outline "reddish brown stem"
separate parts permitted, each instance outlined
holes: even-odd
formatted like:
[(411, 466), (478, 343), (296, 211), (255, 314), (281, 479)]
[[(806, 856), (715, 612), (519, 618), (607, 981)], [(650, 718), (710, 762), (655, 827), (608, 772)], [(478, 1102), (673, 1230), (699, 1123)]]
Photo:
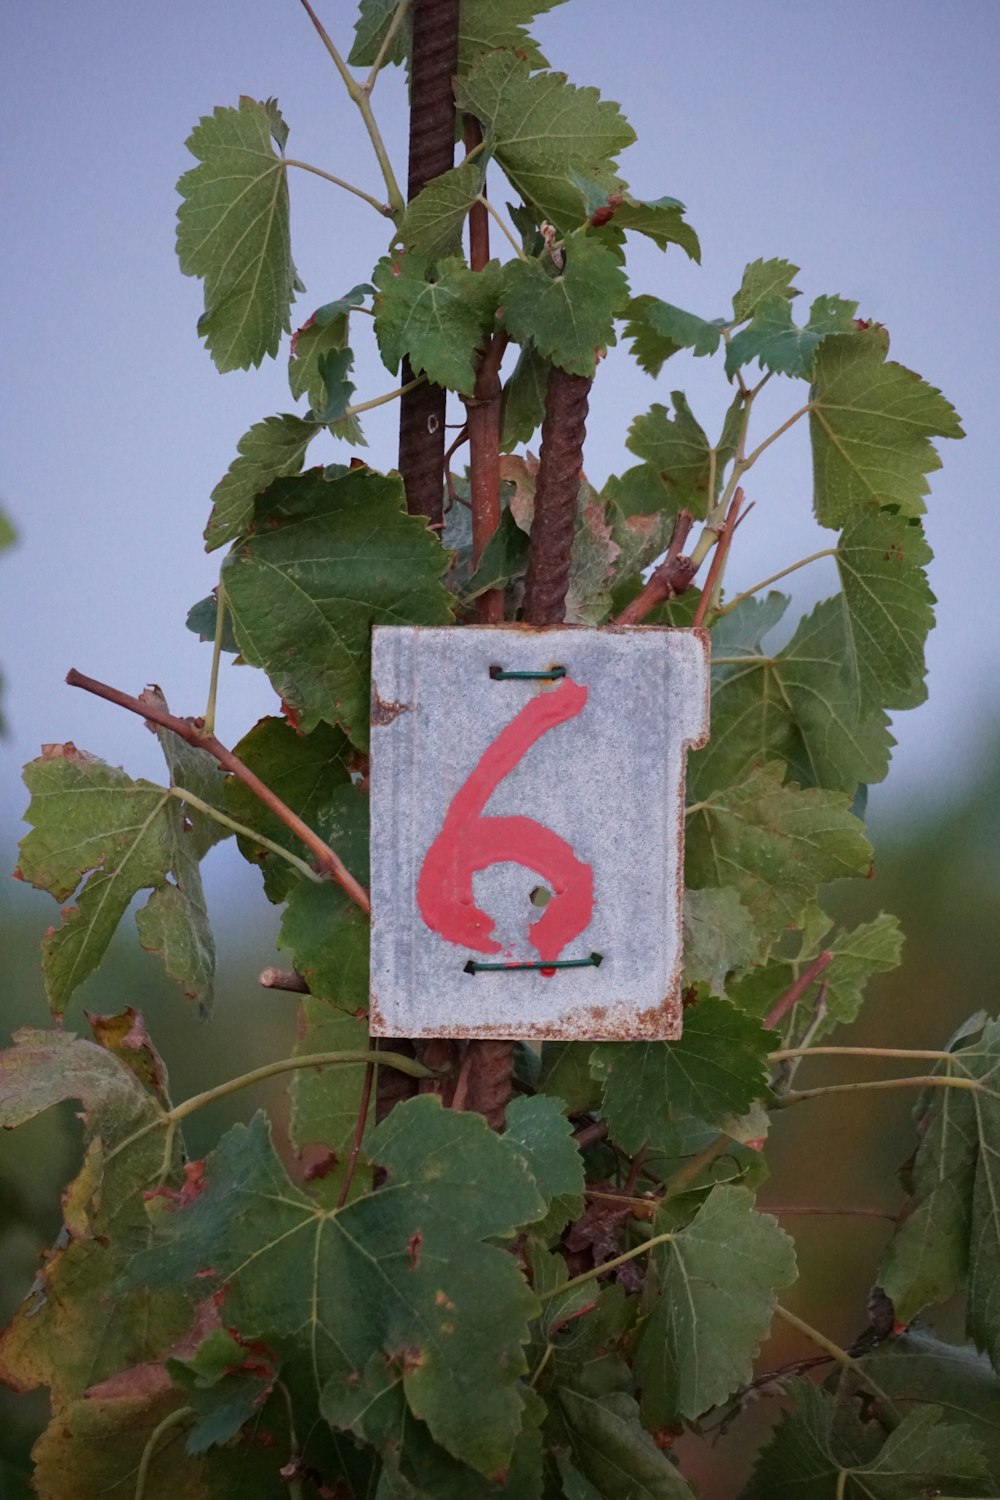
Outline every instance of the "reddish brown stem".
[(637, 596), (611, 622), (616, 625), (632, 626), (637, 624), (663, 603), (684, 593), (690, 588), (696, 570), (690, 559), (682, 552), (693, 523), (693, 515), (683, 508), (677, 513), (673, 533), (664, 559), (656, 568)]
[(524, 600), (523, 617), (526, 623), (541, 625), (557, 624), (563, 621), (576, 520), (587, 413), (592, 377), (578, 376), (552, 365), (549, 371)]
[(708, 611), (718, 578), (726, 560), (744, 497), (743, 488), (737, 488), (734, 494), (718, 538), (709, 572), (692, 623), (694, 627), (701, 626)]
[(366, 1128), (371, 1096), (374, 1071), (374, 1064), (366, 1064), (354, 1135), (349, 1159), (344, 1179), (339, 1192), (336, 1207), (342, 1208), (347, 1200)]
[(320, 870), (339, 886), (363, 912), (370, 914), (369, 894), (349, 871), (334, 851), (236, 756), (213, 735), (206, 735), (200, 727), (202, 721), (179, 718), (151, 702), (142, 700), (71, 669), (65, 678), (68, 684), (88, 691), (176, 734), (188, 743), (211, 754), (223, 768), (245, 784), (271, 812), (283, 822), (307, 847), (314, 856)]
[(579, 1150), (583, 1150), (587, 1147), (600, 1141), (607, 1137), (609, 1130), (607, 1120), (600, 1120), (582, 1127), (574, 1132), (573, 1138)]
[(308, 985), (300, 975), (293, 971), (280, 970), (274, 967), (268, 967), (261, 972), (258, 983), (263, 987), (296, 993), (310, 993)]
[[(408, 181), (408, 199), (412, 199), (434, 178), (451, 169), (454, 159), (455, 112), (452, 81), (458, 66), (459, 0), (412, 0), (412, 25)], [(400, 406), (399, 469), (404, 482), (408, 512), (426, 516), (431, 525), (440, 526), (443, 520), (443, 487), (446, 403), (446, 392), (442, 387), (426, 383), (403, 395)], [(408, 360), (403, 361), (402, 384), (414, 378)]]
[(778, 1000), (764, 1018), (763, 1025), (765, 1029), (774, 1029), (803, 997), (823, 972), (832, 963), (834, 954), (824, 949), (793, 983)]

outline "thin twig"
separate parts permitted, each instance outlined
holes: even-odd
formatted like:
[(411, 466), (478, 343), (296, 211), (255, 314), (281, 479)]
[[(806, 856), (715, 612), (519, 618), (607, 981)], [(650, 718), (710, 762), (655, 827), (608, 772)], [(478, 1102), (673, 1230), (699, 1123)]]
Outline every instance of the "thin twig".
[(796, 1205), (777, 1205), (769, 1203), (758, 1204), (759, 1210), (777, 1216), (798, 1216), (867, 1217), (897, 1223), (899, 1217), (885, 1211), (867, 1207)]
[(399, 0), (395, 13), (384, 35), (376, 57), (367, 78), (362, 86), (363, 91), (370, 97), (380, 72), (384, 65), (390, 49), (406, 17), (410, 4), (410, 0)]
[(592, 1145), (604, 1140), (608, 1135), (610, 1129), (606, 1120), (599, 1120), (582, 1127), (574, 1132), (573, 1137), (577, 1147), (581, 1151)]
[(262, 987), (297, 993), (310, 993), (309, 986), (302, 976), (293, 971), (281, 970), (274, 967), (267, 967), (260, 973), (258, 981)]
[(134, 1492), (134, 1500), (142, 1500), (146, 1492), (146, 1485), (152, 1460), (163, 1436), (171, 1429), (195, 1418), (196, 1414), (193, 1408), (185, 1406), (172, 1411), (153, 1429), (143, 1449), (136, 1475), (136, 1482)]
[(349, 95), (361, 113), (380, 167), (394, 215), (403, 211), (405, 203), (393, 171), (383, 139), (374, 118), (366, 88), (355, 80), (308, 0), (300, 1), (338, 71)]
[(343, 1182), (339, 1192), (336, 1207), (342, 1208), (347, 1200), (366, 1128), (375, 1066), (370, 1060), (366, 1065), (353, 1140), (349, 1159)]
[(215, 728), (218, 682), (227, 606), (225, 586), (220, 579), (217, 589), (217, 600), (216, 619), (208, 698), (203, 722), (205, 734), (213, 734)]
[(895, 1059), (908, 1061), (919, 1060), (946, 1062), (955, 1061), (956, 1054), (952, 1052), (927, 1049), (903, 1049), (822, 1045), (822, 1046), (789, 1048), (769, 1054), (768, 1062), (779, 1062), (789, 1059), (807, 1056), (848, 1056), (856, 1058)]
[(449, 1107), (456, 1111), (464, 1111), (467, 1102), (470, 1075), (474, 1059), (473, 1044), (469, 1043), (463, 1058), (450, 1102)]
[(862, 1364), (839, 1345), (780, 1304), (776, 1304), (774, 1310), (776, 1316), (805, 1337), (817, 1347), (821, 1349), (837, 1363), (854, 1374), (883, 1404), (887, 1413), (898, 1417), (899, 1413), (892, 1400), (870, 1376)]
[[(65, 679), (70, 686), (78, 687), (136, 714), (146, 721), (156, 723), (173, 732), (194, 747), (208, 752), (228, 771), (245, 784), (314, 854), (323, 872), (342, 889), (361, 910), (370, 915), (370, 900), (366, 890), (347, 869), (336, 853), (232, 752), (214, 736), (205, 733), (201, 721), (181, 719), (152, 702), (144, 701), (72, 669)], [(260, 835), (251, 834), (259, 843)]]
[[(784, 1018), (804, 996), (816, 980), (832, 962), (834, 956), (832, 952), (824, 950), (788, 988), (767, 1014), (762, 1023), (765, 1030), (775, 1029)], [(784, 1059), (787, 1053), (777, 1058), (778, 1062)]]
[(886, 1090), (901, 1088), (949, 1087), (974, 1092), (983, 1092), (983, 1086), (979, 1080), (939, 1074), (870, 1081), (858, 1081), (849, 1083), (823, 1086), (781, 1094), (772, 1100), (771, 1108), (782, 1109), (813, 1099), (845, 1093)]
[(693, 516), (689, 511), (682, 509), (676, 514), (673, 532), (664, 559), (655, 569), (637, 596), (610, 623), (622, 626), (636, 625), (657, 607), (687, 591), (693, 582), (695, 569), (690, 558), (684, 555), (683, 550), (693, 524)]
[(709, 608), (727, 558), (732, 536), (744, 497), (744, 493), (741, 487), (737, 487), (731, 501), (717, 541), (712, 561), (692, 623), (694, 627), (701, 626)]

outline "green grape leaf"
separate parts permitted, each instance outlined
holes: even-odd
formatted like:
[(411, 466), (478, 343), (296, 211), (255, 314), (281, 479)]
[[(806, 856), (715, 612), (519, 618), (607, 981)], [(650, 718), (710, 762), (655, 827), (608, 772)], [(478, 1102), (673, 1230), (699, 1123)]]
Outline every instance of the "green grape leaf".
[[(139, 1286), (127, 1290), (118, 1282), (131, 1256), (148, 1242), (147, 1190), (164, 1171), (164, 1135), (152, 1127), (163, 1118), (159, 1097), (113, 1050), (64, 1031), (16, 1031), (11, 1049), (0, 1054), (0, 1128), (12, 1129), (66, 1099), (82, 1101), (85, 1151), (82, 1169), (63, 1197), (65, 1227), (52, 1253), (46, 1257), (35, 1282), (0, 1337), (0, 1380), (20, 1391), (48, 1385), (56, 1410), (124, 1367), (154, 1358), (182, 1332), (191, 1316), (183, 1294), (156, 1295)], [(180, 1155), (178, 1145), (167, 1160), (167, 1183), (174, 1181)], [(144, 1033), (141, 1018), (133, 1017), (130, 1030)], [(106, 1025), (126, 1018), (100, 1018)]]
[(557, 1420), (553, 1422), (552, 1440), (566, 1500), (634, 1500), (693, 1500), (693, 1493), (674, 1464), (655, 1444), (639, 1420), (639, 1409), (633, 1398), (622, 1390), (598, 1396), (566, 1386), (558, 1390)]
[(439, 581), (449, 564), (448, 554), (421, 519), (404, 514), (402, 481), (359, 468), (328, 479), (317, 473), (276, 482), (258, 501), (256, 532), (227, 557), (222, 570), (236, 635), (244, 660), (265, 669), (298, 728), (307, 734), (321, 721), (341, 725), (354, 744), (364, 749), (368, 736), (371, 627), (375, 624), (447, 624), (452, 619), (449, 598)]
[(503, 388), (500, 448), (505, 453), (530, 441), (543, 419), (549, 367), (549, 364), (532, 344), (526, 344), (521, 348), (515, 368)]
[(533, 1233), (547, 1239), (560, 1233), (567, 1223), (583, 1212), (585, 1183), (583, 1161), (573, 1139), (572, 1126), (563, 1113), (563, 1102), (556, 1098), (540, 1096), (515, 1098), (507, 1108), (503, 1140), (515, 1153), (532, 1177), (549, 1210), (546, 1219), (533, 1227)]
[(996, 1420), (1000, 1405), (1000, 1381), (985, 1357), (976, 1354), (970, 1347), (944, 1343), (925, 1330), (915, 1330), (877, 1347), (859, 1361), (864, 1369), (902, 1412), (921, 1408), (930, 1403), (940, 1402), (984, 1448), (994, 1490), (1000, 1488), (1000, 1426)]
[(766, 299), (778, 295), (789, 300), (799, 295), (799, 291), (790, 284), (800, 269), (783, 259), (761, 260), (747, 264), (739, 291), (733, 297), (734, 323), (740, 323), (752, 319)]
[(289, 384), (295, 401), (305, 394), (310, 402), (309, 420), (315, 427), (326, 425), (334, 436), (357, 446), (367, 446), (358, 416), (346, 413), (355, 388), (348, 376), (353, 367), (353, 353), (347, 346), (349, 312), (372, 288), (359, 285), (347, 297), (318, 310), (292, 336), (289, 360)]
[(853, 794), (858, 785), (880, 782), (886, 776), (893, 739), (882, 707), (859, 704), (856, 684), (847, 667), (849, 643), (843, 597), (826, 600), (801, 620), (791, 641), (772, 655), (763, 642), (781, 618), (789, 601), (774, 592), (765, 599), (746, 599), (712, 631), (713, 663), (712, 740), (691, 762), (691, 788), (696, 797), (703, 789), (734, 783), (749, 766), (778, 757), (789, 767), (789, 776), (802, 785), (842, 789)]
[(934, 599), (924, 571), (932, 556), (920, 524), (883, 510), (864, 513), (844, 530), (837, 548), (837, 563), (842, 582), (846, 646), (844, 660), (857, 701), (863, 706), (906, 708), (917, 706), (926, 699), (924, 643), (934, 621)]
[(750, 324), (732, 336), (726, 350), (726, 372), (731, 378), (741, 366), (757, 359), (762, 369), (805, 379), (810, 378), (817, 349), (824, 339), (835, 333), (854, 333), (854, 320), (858, 304), (835, 296), (824, 296), (814, 300), (808, 322), (801, 329), (793, 322), (790, 304), (786, 295), (776, 292), (767, 296), (760, 302)]
[(797, 1275), (793, 1243), (772, 1216), (755, 1211), (753, 1194), (742, 1186), (714, 1186), (694, 1219), (651, 1253), (659, 1290), (643, 1330), (635, 1367), (642, 1394), (643, 1420), (648, 1424), (663, 1425), (680, 1417), (695, 1418), (752, 1379), (754, 1358), (770, 1327), (777, 1291), (793, 1282)]
[(593, 1077), (590, 1064), (594, 1044), (587, 1042), (543, 1042), (540, 1071), (536, 1084), (538, 1093), (557, 1098), (571, 1114), (584, 1114), (599, 1107), (601, 1092), (599, 1082)]
[(725, 999), (727, 976), (750, 965), (756, 955), (757, 943), (752, 921), (737, 892), (729, 887), (685, 891), (683, 917), (684, 985), (705, 983), (713, 995)]
[(601, 243), (580, 233), (568, 237), (565, 246), (565, 264), (558, 274), (550, 275), (541, 260), (513, 260), (502, 268), (503, 323), (513, 338), (522, 343), (532, 342), (543, 357), (573, 374), (593, 376), (600, 352), (615, 343), (613, 319), (628, 298), (628, 284), (614, 254)]
[(445, 172), (431, 180), (409, 203), (399, 225), (397, 237), (406, 250), (422, 257), (432, 266), (442, 259), (461, 256), (463, 228), (470, 208), (483, 191), (485, 176), (485, 162), (478, 158)]
[(879, 1446), (874, 1424), (847, 1418), (841, 1401), (802, 1378), (787, 1381), (786, 1390), (795, 1403), (758, 1459), (747, 1493), (748, 1500), (909, 1500), (926, 1494), (977, 1495), (990, 1479), (982, 1447), (963, 1424), (944, 1420), (941, 1406), (924, 1406), (907, 1414)]
[(171, 1379), (185, 1390), (187, 1403), (197, 1418), (185, 1441), (185, 1453), (195, 1456), (234, 1437), (247, 1422), (254, 1418), (274, 1387), (278, 1371), (272, 1356), (258, 1345), (248, 1348), (224, 1328), (213, 1328), (187, 1358), (168, 1357), (165, 1364)]
[[(381, 52), (389, 26), (398, 8), (398, 0), (361, 0), (358, 18), (355, 24), (355, 39), (347, 60), (352, 66), (372, 67)], [(384, 65), (401, 64), (408, 60), (411, 31), (411, 17), (407, 16), (391, 42), (383, 59)]]
[(183, 200), (178, 210), (177, 251), (182, 271), (204, 280), (205, 311), (197, 326), (219, 371), (259, 366), (265, 355), (275, 356), (283, 332), (290, 330), (290, 307), (299, 286), (290, 250), (288, 194), (285, 163), (272, 144), (283, 150), (288, 131), (273, 101), (263, 103), (243, 96), (238, 108), (220, 107), (200, 121), (185, 144), (199, 164), (182, 176), (177, 186)]
[(301, 419), (291, 413), (270, 417), (253, 425), (237, 443), (238, 455), (212, 493), (212, 510), (204, 533), (207, 551), (212, 551), (244, 533), (252, 523), (255, 497), (278, 478), (300, 472), (308, 445), (320, 429), (314, 421)]
[(686, 508), (699, 518), (705, 518), (710, 502), (710, 488), (714, 469), (711, 446), (705, 433), (691, 412), (683, 392), (671, 392), (675, 415), (671, 418), (666, 407), (655, 403), (647, 413), (634, 419), (625, 445), (657, 473), (667, 490), (673, 509)]
[(562, 73), (531, 73), (531, 64), (511, 50), (486, 52), (456, 85), (457, 108), (480, 119), (493, 148), (493, 155), (521, 197), (562, 230), (577, 228), (581, 221), (581, 199), (574, 175), (579, 174), (611, 186), (615, 157), (636, 138), (615, 103), (601, 101), (597, 89), (573, 87)]
[(470, 577), (463, 591), (465, 601), (471, 601), (490, 589), (503, 587), (526, 572), (529, 551), (529, 536), (516, 522), (509, 508), (505, 508), (502, 513), (500, 523), (489, 539), (483, 551), (478, 565)]
[(431, 381), (471, 397), (475, 386), (475, 357), (495, 323), (499, 295), (498, 262), (474, 274), (459, 257), (442, 260), (430, 281), (424, 258), (410, 253), (381, 259), (372, 275), (378, 290), (375, 303), (375, 330), (384, 363), (394, 372), (405, 355), (415, 374), (423, 373)]
[[(341, 730), (322, 723), (310, 734), (297, 733), (285, 718), (267, 717), (260, 720), (233, 749), (238, 758), (303, 821), (333, 846), (359, 879), (366, 879), (367, 838), (358, 839), (357, 824), (362, 823), (361, 833), (367, 835), (367, 824), (359, 816), (349, 817), (354, 803), (342, 801), (351, 782), (348, 764), (352, 754), (351, 744)], [(223, 786), (223, 804), (228, 815), (305, 860), (311, 859), (310, 851), (243, 781), (229, 775)], [(300, 879), (299, 874), (276, 853), (241, 836), (237, 843), (244, 858), (262, 868), (265, 893), (271, 902), (281, 902)], [(351, 848), (344, 847), (348, 826), (351, 831)]]
[[(200, 641), (214, 643), (218, 622), (218, 598), (216, 589), (211, 594), (200, 600), (189, 609), (185, 623), (188, 630), (197, 635)], [(224, 617), (221, 647), (222, 652), (238, 654), (239, 648), (232, 630), (231, 621), (227, 610)]]
[[(543, 1217), (545, 1209), (532, 1180), (516, 1157), (476, 1114), (442, 1110), (436, 1097), (424, 1096), (401, 1103), (371, 1135), (368, 1153), (388, 1173), (387, 1187), (334, 1211), (323, 1209), (290, 1181), (273, 1151), (263, 1117), (229, 1131), (206, 1162), (204, 1191), (165, 1219), (161, 1244), (135, 1258), (131, 1278), (154, 1285), (174, 1285), (200, 1273), (203, 1287), (226, 1284), (226, 1322), (246, 1338), (292, 1341), (309, 1356), (322, 1408), (337, 1414), (342, 1386), (353, 1385), (377, 1353), (400, 1370), (408, 1407), (452, 1455), (489, 1476), (509, 1463), (521, 1422), (522, 1402), (514, 1384), (525, 1367), (521, 1347), (537, 1304), (522, 1280), (513, 1256), (481, 1242)], [(484, 1388), (492, 1394), (487, 1408), (480, 1399)]]
[(897, 507), (902, 516), (916, 517), (923, 513), (929, 487), (926, 476), (942, 464), (931, 441), (933, 437), (961, 438), (964, 434), (953, 407), (937, 389), (897, 362), (887, 360), (888, 340), (883, 329), (876, 325), (865, 331), (825, 338), (816, 356), (809, 406), (813, 458), (815, 515), (822, 526), (840, 528), (873, 505)]
[[(292, 954), (295, 969), (306, 981), (313, 996), (352, 1015), (366, 1012), (368, 1003), (369, 924), (366, 915), (332, 882), (313, 883), (303, 880), (290, 891), (279, 931), (278, 945)], [(351, 788), (351, 795), (359, 795)]]
[(710, 794), (688, 810), (686, 882), (693, 889), (721, 885), (735, 888), (756, 925), (762, 960), (787, 925), (797, 925), (814, 896), (816, 885), (839, 877), (865, 875), (870, 868), (871, 850), (859, 820), (850, 813), (847, 795), (838, 792), (781, 785), (781, 766), (756, 767), (737, 784)]
[(677, 244), (694, 262), (700, 262), (700, 245), (696, 232), (683, 220), (684, 206), (676, 200), (664, 197), (656, 200), (638, 200), (627, 192), (621, 195), (623, 201), (615, 207), (611, 224), (616, 228), (642, 234), (665, 252), (669, 244)]
[[(463, 0), (459, 24), (459, 73), (465, 73), (474, 59), (483, 52), (501, 48), (512, 48), (535, 68), (546, 67), (547, 63), (536, 43), (524, 28), (535, 16), (553, 8), (564, 0)], [(355, 41), (348, 60), (354, 65), (371, 67), (378, 56), (390, 23), (398, 7), (398, 0), (361, 0), (360, 13), (355, 30)], [(407, 14), (402, 26), (390, 45), (384, 61), (391, 64), (408, 63), (411, 40), (411, 20)]]
[(603, 1080), (603, 1109), (613, 1141), (632, 1155), (649, 1141), (654, 1147), (668, 1149), (675, 1137), (674, 1118), (687, 1115), (721, 1126), (732, 1116), (744, 1114), (768, 1089), (766, 1061), (769, 1050), (778, 1043), (775, 1034), (763, 1030), (759, 1022), (725, 1001), (707, 996), (685, 1009), (683, 1035), (676, 1041), (657, 1043), (600, 1043), (594, 1048), (592, 1066), (595, 1074)]
[[(736, 981), (730, 990), (730, 997), (741, 1009), (762, 1018), (824, 950), (833, 954), (833, 962), (821, 975), (826, 988), (824, 1016), (818, 1021), (815, 1039), (828, 1035), (837, 1025), (852, 1022), (859, 1013), (867, 985), (873, 976), (894, 970), (900, 964), (903, 936), (897, 917), (881, 912), (874, 920), (830, 937), (828, 929), (803, 942), (795, 959), (771, 963)], [(810, 1009), (815, 1005), (815, 992), (811, 992), (799, 1003)]]
[(547, 63), (536, 42), (527, 32), (526, 27), (537, 16), (562, 4), (565, 0), (462, 0), (459, 25), (459, 71), (464, 74), (478, 56), (502, 48), (511, 48), (533, 68), (545, 68)]
[(718, 349), (724, 320), (709, 321), (652, 296), (645, 294), (632, 299), (626, 308), (627, 320), (623, 336), (632, 341), (632, 353), (642, 369), (652, 376), (657, 376), (666, 360), (682, 349), (689, 348), (696, 357), (711, 355)]
[(880, 1278), (902, 1321), (909, 1321), (926, 1303), (941, 1301), (965, 1280), (967, 1330), (979, 1349), (988, 1352), (995, 1368), (1000, 1365), (1000, 1286), (996, 1274), (1000, 1253), (1000, 1021), (989, 1021), (971, 1037), (960, 1031), (951, 1048), (948, 1061), (934, 1068), (966, 1082), (966, 1088), (928, 1087), (917, 1108), (919, 1146), (909, 1176), (912, 1200), (880, 1267)]
[[(316, 1197), (329, 1207), (335, 1206), (349, 1162), (363, 1090), (366, 1064), (362, 1063), (303, 1069), (294, 1073), (290, 1089), (291, 1103), (290, 1137), (299, 1156), (307, 1159), (306, 1176)], [(300, 1008), (296, 1055), (312, 1055), (325, 1052), (369, 1050), (369, 1037), (366, 1017), (348, 1014), (324, 999), (311, 995), (303, 999)], [(354, 1173), (350, 1191), (352, 1198), (371, 1189), (371, 1172), (359, 1160)], [(374, 1109), (370, 1110), (365, 1139), (374, 1124)], [(367, 978), (367, 963), (362, 971)]]
[(0, 509), (0, 551), (6, 550), (17, 541), (17, 533), (12, 523), (4, 511)]
[(22, 841), (18, 877), (64, 901), (78, 891), (75, 905), (63, 908), (63, 925), (43, 939), (43, 970), (50, 1007), (60, 1015), (76, 989), (98, 965), (135, 893), (150, 888), (158, 899), (138, 915), (142, 943), (163, 953), (168, 974), (205, 1008), (210, 1004), (214, 953), (198, 866), (199, 858), (215, 837), (204, 833), (205, 818), (171, 796), (167, 788), (133, 778), (69, 744), (46, 746), (42, 756), (25, 766), (24, 779), (32, 795), (26, 818), (34, 826)]

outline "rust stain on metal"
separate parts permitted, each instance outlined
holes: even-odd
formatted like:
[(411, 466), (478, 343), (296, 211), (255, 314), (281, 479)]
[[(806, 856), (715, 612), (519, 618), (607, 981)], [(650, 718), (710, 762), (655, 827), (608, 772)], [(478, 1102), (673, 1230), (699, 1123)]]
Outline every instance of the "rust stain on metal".
[(382, 700), (373, 679), (372, 685), (370, 722), (372, 727), (384, 727), (392, 724), (399, 715), (411, 711), (412, 705), (408, 703)]
[[(372, 768), (373, 909), (371, 1030), (374, 1035), (455, 1040), (670, 1039), (680, 1035), (686, 753), (708, 740), (709, 644), (706, 631), (654, 627), (533, 627), (525, 624), (461, 629), (378, 627), (374, 636), (376, 692)], [(532, 930), (555, 903), (534, 904), (539, 885), (560, 894), (546, 865), (557, 845), (571, 868), (592, 872), (592, 894), (583, 893), (585, 926), (543, 951)], [(542, 719), (529, 704), (567, 694), (566, 709), (516, 747), (511, 726)], [(451, 891), (450, 860), (474, 882)], [(449, 858), (429, 853), (443, 842), (446, 822)], [(558, 665), (567, 670), (558, 681), (539, 679)], [(564, 917), (576, 922), (576, 909), (563, 900)], [(602, 954), (601, 965), (586, 965), (588, 951)]]

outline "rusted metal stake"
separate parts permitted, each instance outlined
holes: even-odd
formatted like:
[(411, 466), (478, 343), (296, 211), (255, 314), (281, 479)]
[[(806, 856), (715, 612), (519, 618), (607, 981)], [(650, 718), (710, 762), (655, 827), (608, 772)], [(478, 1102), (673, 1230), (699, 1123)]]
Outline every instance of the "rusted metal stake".
[(576, 519), (591, 378), (572, 374), (553, 365), (549, 372), (524, 600), (523, 618), (527, 624), (555, 625), (563, 621)]
[[(451, 168), (454, 162), (455, 122), (453, 80), (458, 64), (459, 0), (413, 0), (408, 177), (408, 200), (416, 196), (430, 180)], [(400, 411), (399, 469), (404, 482), (408, 512), (426, 516), (435, 527), (443, 521), (443, 481), (445, 438), (446, 392), (442, 387), (426, 383), (402, 396)], [(403, 362), (402, 380), (405, 385), (414, 377), (408, 361)]]
[[(458, 68), (458, 40), (460, 0), (413, 0), (410, 87), (409, 145), (407, 194), (410, 201), (434, 178), (452, 168), (454, 161), (456, 115), (452, 82)], [(399, 468), (404, 484), (408, 512), (425, 516), (433, 527), (442, 527), (445, 459), (446, 390), (427, 382), (406, 393), (400, 402)], [(396, 1103), (417, 1093), (416, 1080), (408, 1079), (401, 1087), (390, 1069), (379, 1069), (376, 1087), (376, 1119), (383, 1119)], [(408, 361), (403, 360), (402, 383), (406, 384), (413, 376)]]

